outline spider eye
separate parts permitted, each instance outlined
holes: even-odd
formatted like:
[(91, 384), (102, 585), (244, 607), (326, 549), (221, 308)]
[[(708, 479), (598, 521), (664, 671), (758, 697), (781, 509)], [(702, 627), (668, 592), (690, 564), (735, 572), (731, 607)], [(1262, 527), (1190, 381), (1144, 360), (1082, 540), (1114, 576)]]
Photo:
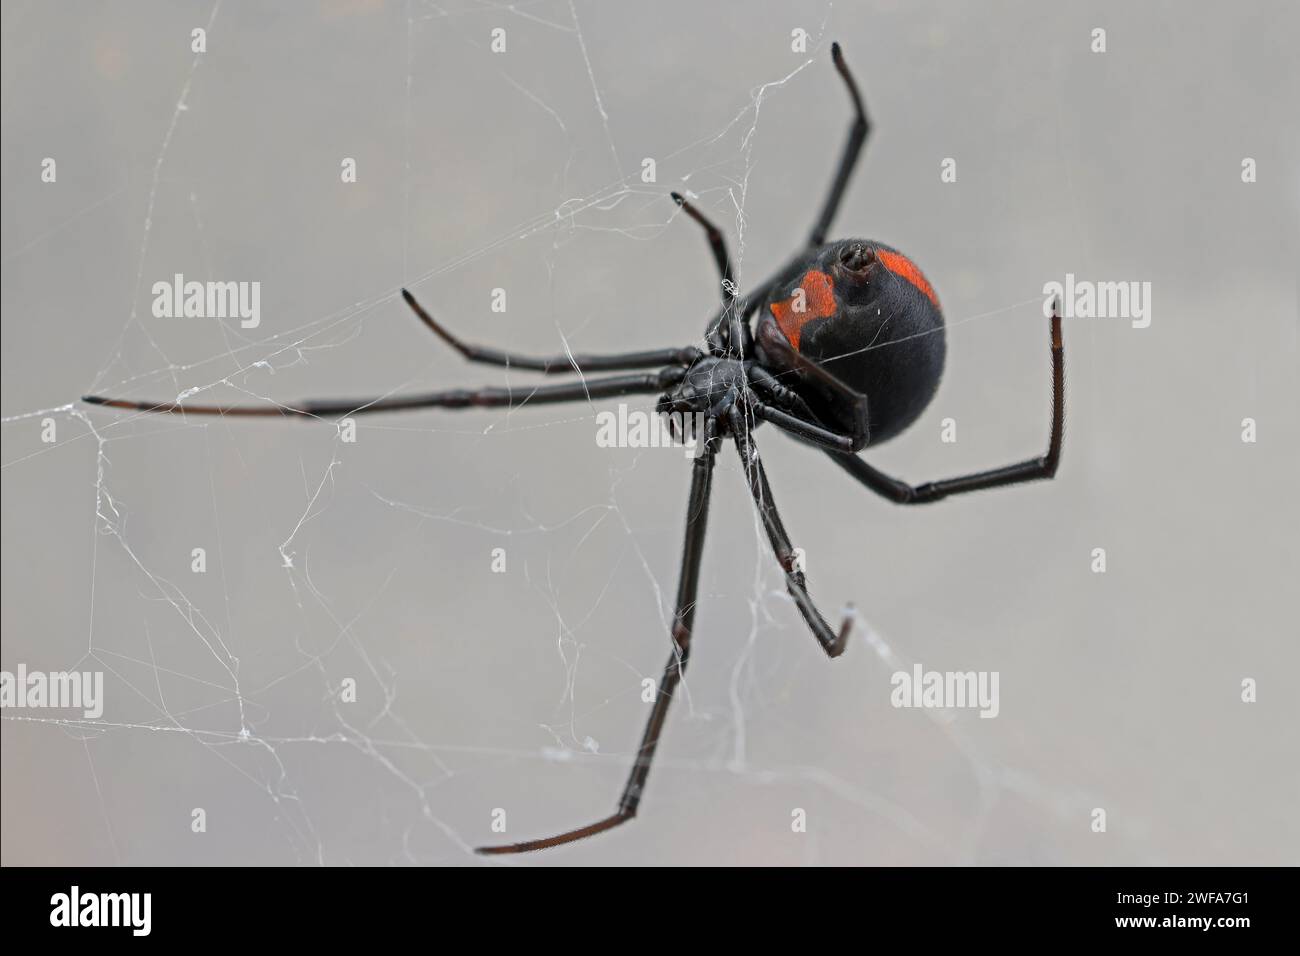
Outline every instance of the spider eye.
[(841, 264), (848, 270), (856, 272), (864, 272), (875, 260), (874, 251), (868, 246), (861, 244), (853, 244), (841, 251), (839, 259)]

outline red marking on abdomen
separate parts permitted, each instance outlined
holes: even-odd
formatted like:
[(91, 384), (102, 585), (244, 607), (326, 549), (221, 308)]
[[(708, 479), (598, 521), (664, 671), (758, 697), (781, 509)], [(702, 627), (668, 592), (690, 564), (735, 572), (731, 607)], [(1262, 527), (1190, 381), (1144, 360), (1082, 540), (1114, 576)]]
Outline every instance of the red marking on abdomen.
[[(799, 350), (802, 327), (811, 320), (834, 315), (838, 310), (835, 300), (832, 278), (824, 272), (811, 270), (801, 278), (796, 294), (785, 300), (773, 303), (770, 307), (780, 329), (792, 346)], [(799, 289), (803, 292), (802, 311), (795, 308)]]
[(905, 279), (926, 296), (937, 309), (939, 305), (936, 294), (928, 281), (915, 264), (901, 254), (880, 249), (877, 253), (879, 259), (889, 271)]

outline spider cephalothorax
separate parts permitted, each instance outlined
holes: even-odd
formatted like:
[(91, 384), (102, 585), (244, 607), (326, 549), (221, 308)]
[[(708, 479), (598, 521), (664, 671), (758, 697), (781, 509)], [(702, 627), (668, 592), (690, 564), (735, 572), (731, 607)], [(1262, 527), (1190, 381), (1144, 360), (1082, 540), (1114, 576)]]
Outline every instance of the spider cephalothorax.
[(700, 355), (685, 371), (680, 380), (660, 399), (658, 410), (665, 413), (678, 413), (721, 418), (748, 388), (748, 375), (753, 362), (722, 356)]
[[(901, 504), (920, 504), (962, 493), (1054, 476), (1060, 456), (1064, 409), (1064, 364), (1060, 317), (1051, 317), (1052, 391), (1051, 435), (1046, 455), (999, 468), (915, 486), (874, 469), (854, 453), (900, 432), (920, 416), (938, 386), (945, 359), (944, 323), (933, 287), (911, 260), (888, 246), (860, 239), (826, 243), (826, 236), (870, 128), (861, 97), (835, 43), (831, 55), (853, 101), (855, 116), (835, 180), (807, 243), (787, 267), (743, 298), (738, 295), (724, 237), (690, 202), (673, 193), (680, 207), (705, 228), (722, 281), (723, 304), (706, 329), (703, 349), (692, 346), (610, 355), (563, 354), (541, 358), (461, 342), (402, 289), (404, 300), (434, 333), (471, 361), (551, 374), (579, 373), (581, 379), (563, 384), (447, 390), (422, 394), (264, 406), (227, 406), (86, 397), (90, 403), (145, 412), (315, 419), (428, 408), (515, 407), (659, 392), (659, 411), (696, 414), (703, 422), (687, 505), (685, 543), (670, 635), (671, 649), (633, 766), (614, 815), (546, 839), (482, 848), (483, 853), (518, 853), (566, 844), (618, 826), (636, 815), (671, 701), (688, 662), (714, 461), (724, 437), (732, 438), (741, 459), (748, 488), (795, 605), (824, 651), (833, 658), (843, 652), (852, 617), (833, 631), (812, 602), (751, 433), (755, 424), (765, 420), (805, 443), (819, 447), (868, 489)], [(587, 377), (587, 372), (656, 369), (641, 373)]]

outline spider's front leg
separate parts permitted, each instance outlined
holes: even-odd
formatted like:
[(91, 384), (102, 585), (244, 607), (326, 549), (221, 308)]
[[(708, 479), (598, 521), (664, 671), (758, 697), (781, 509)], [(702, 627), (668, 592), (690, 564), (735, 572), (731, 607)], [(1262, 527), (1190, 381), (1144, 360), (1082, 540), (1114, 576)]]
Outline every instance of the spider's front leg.
[(372, 398), (310, 400), (287, 405), (208, 405), (169, 401), (159, 402), (116, 399), (99, 396), (83, 396), (83, 401), (91, 404), (146, 413), (231, 417), (283, 417), (304, 420), (330, 419), (345, 416), (437, 408), (463, 409), (472, 408), (516, 408), (531, 404), (549, 404), (569, 402), (588, 402), (596, 398), (652, 393), (676, 384), (686, 375), (686, 369), (671, 365), (655, 373), (619, 375), (554, 385), (536, 385), (529, 388), (488, 387), (473, 389), (454, 389), (422, 394), (381, 396)]
[(636, 757), (615, 813), (592, 824), (548, 838), (512, 844), (478, 848), (477, 853), (489, 855), (521, 853), (558, 846), (594, 835), (622, 824), (636, 815), (670, 705), (688, 663), (714, 463), (718, 441), (718, 422), (710, 417), (705, 426), (703, 451), (694, 461), (691, 487), (687, 509), (685, 540), (671, 633), (672, 647)]
[(775, 555), (785, 574), (787, 589), (814, 636), (830, 658), (835, 658), (842, 654), (851, 629), (853, 616), (851, 611), (845, 614), (839, 632), (832, 631), (808, 594), (803, 569), (797, 566), (795, 550), (783, 524), (741, 404), (737, 402), (729, 411), (729, 423), (753, 499)]

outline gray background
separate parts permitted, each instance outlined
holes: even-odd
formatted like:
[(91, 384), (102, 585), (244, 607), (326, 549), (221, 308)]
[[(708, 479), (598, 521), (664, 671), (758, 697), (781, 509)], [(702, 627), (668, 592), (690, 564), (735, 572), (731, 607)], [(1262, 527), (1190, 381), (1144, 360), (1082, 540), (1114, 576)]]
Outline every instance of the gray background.
[[(3, 14), (3, 667), (104, 669), (107, 710), (94, 726), (63, 711), (3, 715), (3, 863), (473, 864), (496, 807), (508, 810), (509, 839), (545, 836), (611, 812), (646, 712), (639, 683), (663, 664), (689, 470), (678, 450), (597, 448), (593, 407), (363, 417), (356, 444), (340, 444), (333, 425), (136, 418), (75, 403), (88, 390), (160, 400), (199, 385), (212, 400), (297, 399), (503, 381), (501, 370), (466, 365), (418, 324), (395, 296), (404, 282), (467, 338), (542, 352), (684, 345), (699, 336), (717, 290), (702, 235), (666, 197), (685, 184), (728, 232), (749, 286), (801, 242), (824, 193), (850, 115), (828, 43), (842, 41), (877, 126), (834, 232), (878, 237), (915, 256), (939, 290), (949, 322), (949, 367), (937, 399), (910, 433), (870, 454), (875, 464), (918, 482), (1039, 454), (1049, 424), (1043, 282), (1076, 276), (1153, 283), (1151, 328), (1105, 319), (1067, 322), (1068, 428), (1058, 480), (906, 510), (871, 496), (814, 452), (759, 431), (775, 492), (827, 615), (853, 600), (873, 634), (829, 663), (800, 623), (758, 529), (731, 449), (718, 466), (688, 693), (675, 705), (640, 819), (615, 833), (518, 863), (975, 864), (1297, 863), (1295, 548), (1298, 110), (1294, 4), (704, 3), (249, 3), (202, 3), (5, 3)], [(891, 708), (889, 674), (918, 660), (927, 668), (999, 670), (1002, 714), (995, 720)], [(151, 317), (151, 284), (178, 271), (192, 279), (261, 280), (263, 325)], [(188, 34), (211, 20), (206, 55), (193, 57)], [(358, 159), (359, 183), (339, 183), (342, 157)], [(1092, 27), (1108, 29), (1108, 53), (1088, 52)], [(1238, 701), (1244, 677), (1259, 680), (1259, 703)], [(958, 183), (939, 183), (942, 158), (958, 159)], [(44, 156), (57, 158), (58, 184), (39, 182)], [(1092, 807), (1109, 811), (1108, 833), (1089, 831)], [(789, 50), (794, 27), (812, 34), (806, 55)], [(658, 158), (658, 183), (640, 183), (644, 156)], [(1242, 157), (1258, 160), (1259, 182), (1240, 182)], [(505, 55), (487, 51), (495, 26), (508, 30)], [(190, 572), (192, 548), (208, 549), (208, 573)], [(1089, 571), (1092, 548), (1107, 548), (1107, 574)], [(336, 701), (344, 678), (358, 681), (357, 703)], [(495, 286), (509, 290), (506, 314), (488, 310)], [(1245, 416), (1258, 419), (1258, 444), (1239, 440)], [(958, 443), (938, 441), (943, 418), (957, 419)], [(494, 547), (507, 549), (508, 573), (489, 573)], [(39, 442), (43, 418), (56, 420), (57, 444)], [(206, 809), (207, 833), (189, 831), (193, 807)], [(791, 833), (793, 808), (808, 812), (808, 833)]]

